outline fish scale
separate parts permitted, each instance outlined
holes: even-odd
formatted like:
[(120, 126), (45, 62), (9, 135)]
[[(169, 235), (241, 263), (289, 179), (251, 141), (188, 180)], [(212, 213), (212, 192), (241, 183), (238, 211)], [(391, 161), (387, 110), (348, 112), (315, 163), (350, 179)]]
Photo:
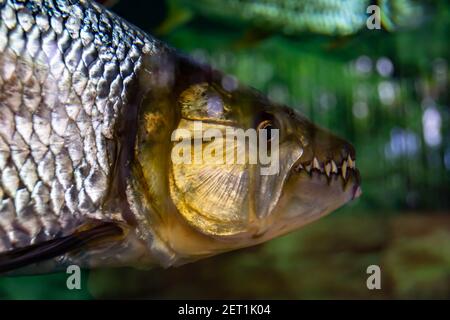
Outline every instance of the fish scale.
[(123, 221), (120, 211), (104, 210), (102, 203), (107, 195), (109, 181), (112, 174), (112, 155), (109, 150), (114, 141), (114, 129), (118, 118), (127, 105), (129, 89), (141, 64), (139, 56), (152, 50), (152, 40), (99, 6), (87, 1), (26, 1), (2, 0), (0, 4), (1, 11), (0, 34), (0, 252), (22, 247), (71, 233), (87, 220), (93, 218)]

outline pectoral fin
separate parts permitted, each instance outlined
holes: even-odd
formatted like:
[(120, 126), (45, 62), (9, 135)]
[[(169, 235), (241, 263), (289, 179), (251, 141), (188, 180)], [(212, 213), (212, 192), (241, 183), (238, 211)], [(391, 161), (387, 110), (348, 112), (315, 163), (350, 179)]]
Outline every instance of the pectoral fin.
[(14, 270), (28, 265), (57, 257), (71, 251), (79, 249), (94, 242), (117, 238), (123, 234), (123, 229), (115, 223), (108, 223), (94, 224), (96, 225), (83, 226), (83, 229), (67, 236), (47, 241), (26, 247), (17, 249), (0, 254), (0, 274)]

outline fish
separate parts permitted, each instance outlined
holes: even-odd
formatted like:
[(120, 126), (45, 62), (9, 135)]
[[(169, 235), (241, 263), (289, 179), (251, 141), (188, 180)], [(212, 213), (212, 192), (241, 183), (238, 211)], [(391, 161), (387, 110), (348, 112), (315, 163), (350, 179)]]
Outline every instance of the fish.
[[(87, 0), (0, 0), (0, 274), (28, 274), (60, 271), (72, 265), (87, 268), (130, 266), (140, 268), (179, 266), (228, 251), (256, 245), (295, 230), (333, 211), (361, 194), (360, 175), (355, 162), (355, 150), (351, 143), (316, 125), (291, 108), (272, 102), (259, 91), (243, 84), (233, 77), (191, 58), (139, 29), (97, 3)], [(262, 174), (266, 164), (244, 156), (242, 162), (214, 162), (207, 156), (199, 161), (178, 161), (176, 156), (182, 133), (192, 134), (198, 146), (224, 145), (229, 136), (221, 134), (240, 130), (261, 134), (256, 151), (270, 150), (270, 156), (278, 154), (277, 171)], [(215, 131), (216, 138), (207, 140), (195, 138), (197, 133), (204, 135)], [(230, 151), (240, 153), (233, 142)]]
[(418, 2), (410, 0), (350, 0), (344, 1), (334, 0), (190, 0), (168, 0), (169, 13), (167, 18), (156, 31), (161, 34), (166, 34), (180, 25), (188, 21), (196, 14), (207, 18), (228, 22), (233, 25), (237, 24), (250, 26), (251, 34), (260, 37), (265, 34), (276, 33), (293, 36), (309, 33), (322, 35), (343, 37), (355, 34), (365, 28), (369, 17), (373, 13), (372, 6), (378, 6), (380, 13), (380, 24), (385, 30), (393, 31), (407, 27), (413, 24), (417, 25), (422, 18), (424, 8)]

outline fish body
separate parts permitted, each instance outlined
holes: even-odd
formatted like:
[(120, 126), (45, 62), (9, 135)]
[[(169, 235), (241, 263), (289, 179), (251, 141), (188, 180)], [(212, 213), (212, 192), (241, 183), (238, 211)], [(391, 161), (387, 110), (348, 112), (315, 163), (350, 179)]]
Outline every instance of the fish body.
[[(232, 78), (184, 56), (97, 4), (88, 0), (72, 1), (41, 1), (1, 0), (0, 8), (0, 273), (20, 269), (24, 272), (49, 272), (74, 264), (84, 267), (178, 265), (223, 252), (260, 243), (312, 221), (359, 195), (359, 174), (354, 165), (355, 152), (350, 144), (315, 125), (286, 107), (273, 104), (256, 91), (234, 82)], [(171, 157), (174, 142), (171, 137), (175, 129), (189, 130), (200, 120), (215, 129), (277, 127), (280, 131), (280, 172), (271, 176), (260, 176), (254, 164), (175, 163)]]
[(289, 34), (296, 34), (304, 32), (309, 32), (332, 35), (340, 35), (351, 34), (362, 28), (366, 20), (366, 9), (370, 1), (360, 0), (341, 1), (329, 0), (305, 0), (301, 1), (289, 0), (271, 0), (267, 1), (235, 0), (220, 1), (210, 0), (193, 1), (187, 0), (181, 0), (185, 5), (190, 6), (194, 10), (208, 16), (215, 16), (225, 18), (234, 17), (239, 20), (252, 23), (256, 26), (267, 29), (280, 30), (284, 33)]
[(209, 18), (214, 18), (234, 23), (248, 24), (252, 27), (271, 32), (278, 32), (290, 35), (296, 35), (306, 33), (311, 33), (335, 36), (344, 36), (354, 34), (366, 27), (366, 23), (370, 15), (374, 13), (372, 9), (368, 10), (369, 6), (377, 5), (381, 12), (380, 17), (381, 23), (385, 29), (390, 31), (413, 24), (417, 24), (422, 14), (422, 9), (416, 2), (409, 0), (382, 0), (378, 1), (364, 0), (351, 0), (345, 1), (333, 0), (221, 0), (172, 0), (171, 8), (173, 13), (170, 20), (177, 21), (181, 19), (181, 10), (176, 8), (182, 7)]
[(94, 3), (82, 1), (1, 1), (0, 44), (0, 84), (1, 88), (0, 127), (0, 169), (1, 173), (0, 194), (0, 251), (4, 252), (72, 234), (79, 227), (91, 219), (124, 222), (123, 212), (109, 199), (115, 188), (111, 179), (118, 169), (113, 166), (118, 146), (117, 139), (118, 121), (119, 116), (126, 117), (133, 113), (134, 86), (143, 55), (152, 53), (159, 46), (157, 42)]

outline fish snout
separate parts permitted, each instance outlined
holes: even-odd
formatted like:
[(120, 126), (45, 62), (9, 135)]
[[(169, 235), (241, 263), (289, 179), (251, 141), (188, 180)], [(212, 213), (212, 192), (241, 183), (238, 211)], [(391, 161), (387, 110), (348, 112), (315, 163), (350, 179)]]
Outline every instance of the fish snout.
[(302, 128), (297, 132), (299, 140), (303, 148), (303, 153), (293, 167), (294, 171), (298, 173), (304, 171), (312, 177), (320, 176), (325, 177), (329, 185), (337, 181), (341, 182), (344, 189), (347, 189), (351, 184), (353, 189), (352, 198), (356, 198), (361, 194), (360, 181), (360, 174), (356, 166), (356, 154), (355, 149), (351, 143), (325, 129), (319, 127), (310, 123), (307, 129)]

